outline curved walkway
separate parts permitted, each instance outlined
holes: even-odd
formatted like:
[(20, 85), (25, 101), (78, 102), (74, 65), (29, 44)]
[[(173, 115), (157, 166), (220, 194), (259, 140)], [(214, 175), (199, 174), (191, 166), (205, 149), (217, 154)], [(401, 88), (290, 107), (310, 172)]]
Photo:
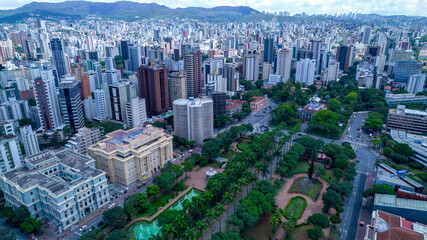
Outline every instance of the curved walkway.
[[(289, 193), (290, 189), (293, 184), (295, 180), (301, 177), (307, 177), (307, 174), (303, 173), (299, 174), (295, 174), (290, 178), (285, 179), (286, 181), (285, 185), (282, 188), (279, 193), (276, 197), (276, 203), (279, 208), (285, 208), (291, 198), (296, 196), (300, 196), (305, 198), (307, 202), (307, 206), (303, 214), (300, 219), (296, 222), (299, 224), (306, 222), (309, 216), (310, 216), (314, 213), (320, 213), (323, 206), (323, 202), (321, 198), (326, 189), (329, 185), (323, 178), (314, 178), (322, 183), (322, 188), (320, 192), (319, 196), (315, 201), (310, 197), (304, 194), (298, 193)], [(285, 231), (280, 227), (279, 228), (274, 239), (284, 239), (285, 235)], [(276, 178), (281, 178), (277, 174), (272, 176)], [(287, 220), (283, 218), (282, 220)]]

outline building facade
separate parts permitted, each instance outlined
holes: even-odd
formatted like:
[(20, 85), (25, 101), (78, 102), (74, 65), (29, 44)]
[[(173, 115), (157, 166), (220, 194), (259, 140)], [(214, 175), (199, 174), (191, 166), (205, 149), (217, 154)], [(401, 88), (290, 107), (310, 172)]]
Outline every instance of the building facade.
[(197, 51), (197, 52), (190, 53), (186, 53), (184, 56), (184, 72), (186, 80), (186, 89), (187, 97), (192, 97), (197, 98), (201, 94), (202, 82), (202, 75), (201, 70), (202, 64), (201, 55), (201, 51)]
[(213, 94), (212, 92), (213, 108), (213, 113), (214, 117), (224, 115), (226, 115), (226, 104), (227, 96), (225, 92), (214, 92)]
[(143, 126), (144, 123), (147, 122), (147, 117), (145, 103), (146, 103), (145, 99), (137, 97), (135, 97), (126, 103), (126, 107), (127, 121), (128, 127), (132, 128), (140, 126)]
[(73, 136), (68, 142), (65, 147), (81, 154), (87, 154), (88, 147), (100, 141), (101, 139), (101, 133), (99, 129), (97, 128), (88, 128), (85, 127), (78, 129), (77, 133), (73, 135)]
[(390, 109), (388, 116), (387, 129), (391, 129), (404, 130), (410, 133), (421, 134), (427, 132), (427, 111), (422, 111), (410, 109), (406, 109), (405, 105), (398, 105), (396, 109)]
[(64, 150), (56, 152), (44, 151), (32, 156), (26, 158), (24, 166), (16, 169), (0, 176), (0, 181), (5, 197), (6, 205), (15, 209), (21, 206), (25, 206), (28, 210), (32, 218), (41, 220), (46, 219), (57, 228), (58, 232), (62, 232), (78, 222), (83, 217), (105, 206), (109, 201), (109, 194), (106, 175), (104, 172), (95, 168), (95, 161), (89, 157), (79, 154), (70, 150)]
[(81, 99), (80, 92), (77, 80), (73, 77), (68, 79), (63, 79), (58, 87), (59, 91), (59, 97), (64, 123), (71, 128), (74, 132), (78, 129), (84, 127), (84, 118), (83, 105)]
[(36, 132), (32, 130), (32, 129), (31, 125), (24, 125), (26, 126), (21, 126), (20, 129), (21, 138), (23, 143), (26, 155), (29, 156), (36, 154), (40, 152), (39, 144), (37, 138)]
[(314, 82), (315, 71), (316, 61), (312, 59), (301, 59), (303, 60), (298, 61), (296, 67), (295, 81), (303, 83), (303, 85), (312, 85)]
[(145, 181), (161, 169), (164, 165), (172, 160), (173, 156), (172, 136), (165, 134), (163, 129), (148, 125), (146, 128), (137, 127), (129, 130), (120, 130), (107, 134), (104, 140), (89, 147), (88, 152), (96, 161), (97, 168), (106, 172), (107, 176), (110, 181), (119, 183), (124, 185), (128, 185), (138, 180)]

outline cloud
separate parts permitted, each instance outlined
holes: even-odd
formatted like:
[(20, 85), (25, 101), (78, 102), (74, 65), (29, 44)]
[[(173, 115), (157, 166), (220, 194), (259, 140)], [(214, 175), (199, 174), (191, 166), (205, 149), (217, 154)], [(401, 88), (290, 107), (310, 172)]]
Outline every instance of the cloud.
[[(191, 7), (195, 6), (202, 7), (210, 7), (227, 5), (232, 6), (240, 6), (242, 5), (251, 7), (260, 11), (266, 11), (270, 12), (279, 11), (288, 11), (292, 13), (298, 13), (305, 12), (309, 14), (320, 14), (327, 13), (329, 14), (354, 12), (363, 13), (376, 13), (386, 15), (412, 15), (427, 16), (426, 6), (427, 0), (343, 0), (255, 0), (169, 0), (132, 0), (132, 1), (149, 3), (153, 2), (173, 8), (180, 7)], [(0, 0), (0, 9), (11, 9), (19, 7), (32, 1), (33, 0)], [(60, 2), (64, 0), (37, 0), (35, 1), (54, 2)], [(113, 2), (116, 0), (91, 0), (99, 2)]]

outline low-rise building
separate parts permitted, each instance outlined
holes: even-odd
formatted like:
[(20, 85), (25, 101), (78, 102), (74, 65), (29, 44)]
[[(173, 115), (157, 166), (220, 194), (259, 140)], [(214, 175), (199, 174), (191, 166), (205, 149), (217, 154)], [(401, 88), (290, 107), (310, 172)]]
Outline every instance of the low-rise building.
[(82, 154), (86, 154), (89, 147), (90, 146), (100, 141), (101, 139), (101, 133), (99, 129), (97, 128), (88, 128), (84, 127), (79, 129), (78, 129), (77, 133), (70, 139), (66, 145), (66, 148), (70, 149)]
[(237, 100), (227, 100), (226, 113), (226, 115), (232, 118), (233, 114), (242, 111), (242, 106), (244, 102), (245, 101)]
[(267, 98), (263, 96), (255, 96), (251, 98), (255, 99), (251, 102), (250, 101), (250, 105), (252, 112), (256, 112), (264, 108), (268, 105)]
[(366, 226), (365, 235), (364, 240), (394, 240), (398, 239), (413, 240), (422, 240), (427, 239), (427, 226), (420, 224), (416, 222), (412, 222), (405, 219), (398, 215), (391, 214), (380, 210), (376, 210), (372, 212), (371, 223)]
[(138, 180), (145, 181), (162, 168), (167, 162), (171, 161), (173, 157), (172, 136), (165, 134), (163, 128), (158, 128), (148, 125), (146, 128), (138, 127), (128, 130), (120, 130), (107, 134), (105, 139), (89, 147), (88, 152), (90, 156), (96, 160), (96, 167), (106, 172), (107, 177), (110, 181), (119, 183), (126, 186)]
[(45, 219), (60, 232), (67, 229), (79, 221), (83, 217), (104, 206), (109, 202), (109, 194), (106, 175), (104, 172), (95, 168), (95, 161), (91, 158), (66, 149), (58, 152), (44, 151), (26, 158), (24, 166), (13, 170), (7, 173), (0, 175), (0, 181), (4, 194), (6, 205), (15, 208), (24, 206), (29, 210), (31, 217), (41, 220)]
[(411, 103), (418, 103), (427, 104), (427, 96), (416, 96), (416, 94), (410, 93), (398, 94), (394, 94), (390, 92), (388, 93), (386, 93), (386, 95), (385, 100), (389, 107), (394, 107), (400, 104)]
[(398, 171), (387, 165), (383, 163), (378, 165), (375, 183), (377, 185), (382, 185), (382, 184), (390, 186), (397, 192), (400, 189), (421, 193), (424, 189), (423, 185), (405, 176), (405, 171)]
[(427, 137), (422, 135), (419, 135), (408, 133), (405, 131), (392, 129), (390, 133), (391, 137), (396, 141), (399, 143), (403, 144), (407, 144), (415, 151), (415, 155), (410, 156), (409, 158), (421, 164), (425, 167), (427, 167)]
[(390, 109), (388, 116), (387, 129), (392, 129), (403, 130), (409, 132), (409, 133), (422, 134), (427, 132), (427, 112), (423, 111), (410, 109), (406, 109), (406, 105), (398, 105), (396, 109)]
[(326, 105), (321, 103), (321, 99), (319, 98), (312, 98), (306, 106), (298, 108), (297, 112), (298, 116), (299, 119), (304, 122), (309, 122), (317, 112), (328, 109), (327, 108)]

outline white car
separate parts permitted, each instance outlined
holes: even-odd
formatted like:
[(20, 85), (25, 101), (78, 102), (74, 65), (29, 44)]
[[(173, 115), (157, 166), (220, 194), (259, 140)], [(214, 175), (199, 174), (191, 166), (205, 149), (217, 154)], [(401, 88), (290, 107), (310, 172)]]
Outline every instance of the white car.
[(85, 232), (87, 228), (87, 225), (83, 225), (79, 230), (81, 232)]

